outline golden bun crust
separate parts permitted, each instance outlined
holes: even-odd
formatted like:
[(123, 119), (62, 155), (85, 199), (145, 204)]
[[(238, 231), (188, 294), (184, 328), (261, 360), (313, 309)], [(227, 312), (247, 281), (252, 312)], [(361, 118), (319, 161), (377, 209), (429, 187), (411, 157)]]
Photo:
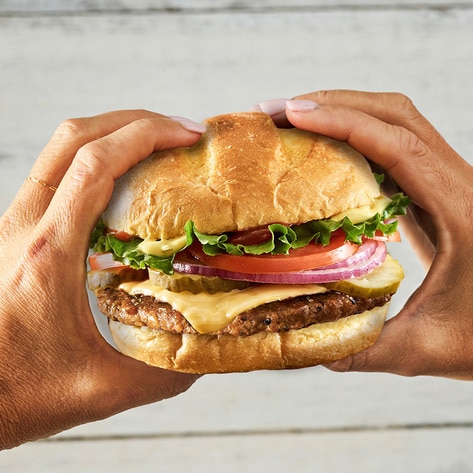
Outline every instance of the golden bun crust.
[(109, 323), (110, 331), (118, 349), (124, 354), (152, 365), (171, 370), (198, 374), (217, 373), (244, 372), (258, 370), (275, 370), (306, 367), (327, 363), (350, 356), (367, 348), (374, 344), (383, 328), (389, 304), (333, 322), (313, 325), (304, 329), (278, 333), (260, 333), (246, 337), (177, 334), (141, 327), (133, 327), (110, 319)]
[(193, 220), (198, 230), (205, 233), (219, 234), (228, 231), (243, 230), (276, 222), (292, 224), (330, 217), (347, 209), (370, 204), (379, 194), (379, 188), (364, 157), (346, 144), (332, 139), (297, 129), (278, 129), (267, 114), (255, 112), (229, 114), (210, 118), (205, 121), (207, 130), (197, 144), (189, 148), (177, 148), (156, 153), (132, 169), (117, 182), (110, 204), (103, 216), (104, 223), (110, 228), (127, 232), (142, 238), (167, 239), (182, 235), (185, 222)]

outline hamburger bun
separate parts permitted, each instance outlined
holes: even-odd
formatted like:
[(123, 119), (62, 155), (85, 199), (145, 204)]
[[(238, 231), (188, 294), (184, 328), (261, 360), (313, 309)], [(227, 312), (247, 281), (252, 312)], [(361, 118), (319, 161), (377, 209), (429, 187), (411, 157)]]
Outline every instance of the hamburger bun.
[(110, 228), (118, 229), (145, 239), (167, 239), (180, 236), (187, 221), (192, 220), (200, 232), (214, 234), (232, 231), (239, 231), (277, 222), (294, 224), (326, 218), (346, 210), (371, 204), (380, 194), (379, 187), (365, 158), (345, 143), (298, 129), (278, 129), (268, 115), (263, 113), (239, 113), (214, 117), (204, 121), (207, 131), (196, 146), (188, 148), (178, 148), (156, 153), (132, 169), (116, 183), (116, 188), (108, 208), (103, 216), (104, 223)]
[(131, 357), (165, 369), (199, 374), (212, 373), (245, 372), (259, 370), (275, 370), (301, 368), (324, 364), (347, 357), (363, 350), (374, 344), (382, 330), (389, 304), (332, 322), (312, 325), (306, 328), (277, 333), (262, 332), (246, 337), (187, 334), (179, 334), (150, 329), (145, 326), (137, 327), (110, 320), (109, 327), (114, 341), (121, 352)]

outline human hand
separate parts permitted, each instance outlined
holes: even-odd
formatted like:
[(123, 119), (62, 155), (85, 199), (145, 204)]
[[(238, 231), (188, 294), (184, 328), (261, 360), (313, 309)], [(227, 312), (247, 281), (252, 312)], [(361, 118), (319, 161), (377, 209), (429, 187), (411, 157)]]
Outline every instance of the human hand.
[(473, 380), (473, 319), (470, 306), (470, 294), (473, 287), (471, 217), (473, 205), (473, 168), (450, 147), (429, 122), (421, 115), (408, 98), (400, 94), (341, 91), (316, 92), (299, 96), (292, 100), (279, 99), (260, 104), (259, 108), (271, 114), (279, 126), (291, 125), (347, 142), (373, 162), (381, 166), (412, 200), (413, 204), (408, 216), (401, 219), (403, 232), (411, 242), (428, 271), (420, 287), (415, 291), (397, 316), (388, 321), (377, 343), (367, 350), (352, 357), (331, 364), (329, 368), (336, 371), (373, 371), (390, 372), (408, 376), (430, 375)]
[(91, 232), (108, 203), (116, 179), (155, 150), (192, 145), (200, 138), (204, 126), (185, 119), (168, 117), (145, 111), (119, 111), (88, 118), (69, 120), (62, 123), (36, 162), (30, 174), (10, 207), (0, 219), (0, 395), (0, 448), (10, 448), (24, 442), (48, 436), (76, 425), (105, 418), (126, 409), (171, 397), (189, 388), (197, 377), (154, 368), (120, 354), (105, 342), (96, 328), (89, 305), (86, 287), (86, 259)]

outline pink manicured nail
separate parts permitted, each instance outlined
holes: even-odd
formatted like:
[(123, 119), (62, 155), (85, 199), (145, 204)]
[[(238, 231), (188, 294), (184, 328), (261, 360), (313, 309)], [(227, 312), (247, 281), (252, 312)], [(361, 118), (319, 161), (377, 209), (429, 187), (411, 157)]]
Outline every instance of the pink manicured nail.
[(290, 100), (286, 102), (286, 106), (290, 111), (297, 112), (304, 112), (311, 111), (317, 108), (318, 104), (312, 101), (308, 100)]
[(261, 103), (254, 107), (255, 109), (266, 113), (272, 116), (285, 112), (286, 106), (287, 98), (280, 98), (266, 101)]
[(184, 117), (178, 116), (169, 116), (167, 117), (181, 124), (182, 127), (189, 131), (198, 133), (202, 134), (206, 131), (206, 127), (201, 123), (192, 120)]

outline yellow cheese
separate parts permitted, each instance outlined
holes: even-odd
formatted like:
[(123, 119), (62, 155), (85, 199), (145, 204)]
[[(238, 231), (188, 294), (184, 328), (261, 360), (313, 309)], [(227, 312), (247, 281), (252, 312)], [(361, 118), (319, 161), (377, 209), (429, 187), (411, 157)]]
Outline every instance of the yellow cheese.
[(369, 219), (378, 213), (382, 212), (392, 200), (388, 197), (382, 195), (375, 199), (375, 200), (371, 206), (364, 206), (357, 208), (347, 210), (331, 217), (332, 220), (339, 221), (343, 220), (343, 218), (348, 217), (353, 224), (361, 223)]
[(207, 333), (217, 331), (229, 324), (238, 314), (263, 304), (303, 295), (322, 293), (328, 290), (323, 286), (314, 284), (296, 285), (274, 285), (276, 284), (253, 286), (247, 289), (211, 294), (204, 293), (194, 294), (187, 292), (175, 293), (158, 287), (148, 280), (141, 282), (128, 282), (120, 284), (120, 288), (131, 294), (141, 294), (153, 296), (159, 301), (168, 303), (185, 317), (195, 330), (201, 333)]
[(144, 253), (147, 254), (160, 257), (165, 257), (170, 256), (184, 248), (186, 245), (186, 235), (166, 240), (152, 240), (146, 239), (138, 245), (138, 249)]

